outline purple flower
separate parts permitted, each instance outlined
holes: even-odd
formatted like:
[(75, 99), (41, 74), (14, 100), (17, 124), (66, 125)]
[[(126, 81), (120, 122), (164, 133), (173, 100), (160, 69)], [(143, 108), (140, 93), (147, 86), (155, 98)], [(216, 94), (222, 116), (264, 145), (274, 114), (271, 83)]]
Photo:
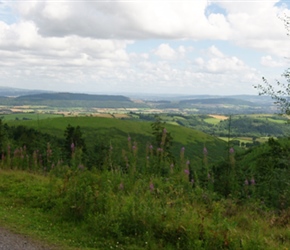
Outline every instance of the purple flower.
[(206, 155), (208, 154), (207, 148), (205, 146), (203, 149), (203, 154)]
[(244, 181), (244, 185), (247, 186), (249, 185), (249, 181), (247, 179)]
[(194, 179), (191, 179), (191, 183), (194, 184)]
[(231, 147), (229, 150), (230, 154), (233, 154), (234, 153), (234, 149)]
[(182, 147), (181, 150), (181, 152), (184, 152), (185, 151), (185, 147)]
[(255, 185), (255, 180), (252, 176), (252, 179), (250, 181), (251, 185)]
[(136, 150), (136, 146), (134, 144), (132, 147), (133, 151)]
[(128, 142), (132, 141), (131, 140), (131, 137), (129, 135), (128, 137)]
[(151, 181), (149, 187), (151, 192), (155, 191), (154, 190), (154, 185)]
[(186, 162), (186, 165), (190, 165), (190, 161), (188, 159)]
[(164, 150), (162, 148), (158, 148), (157, 150), (158, 152), (162, 152)]
[(71, 144), (71, 151), (74, 152), (75, 146), (73, 142)]
[(188, 175), (190, 174), (190, 171), (187, 169), (185, 169), (184, 172), (187, 176)]
[(153, 149), (153, 145), (150, 145), (149, 148), (151, 151)]

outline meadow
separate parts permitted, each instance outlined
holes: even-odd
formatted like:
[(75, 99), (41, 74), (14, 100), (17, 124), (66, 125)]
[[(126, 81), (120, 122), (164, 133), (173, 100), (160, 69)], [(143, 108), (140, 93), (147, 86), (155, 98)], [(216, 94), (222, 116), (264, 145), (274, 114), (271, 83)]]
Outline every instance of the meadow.
[[(165, 123), (157, 119), (154, 123), (95, 117), (64, 117), (35, 120), (12, 120), (0, 128), (1, 142), (9, 143), (0, 145), (3, 152), (0, 167), (0, 223), (6, 227), (54, 245), (56, 249), (289, 249), (290, 245), (290, 210), (289, 163), (290, 156), (288, 139), (278, 140), (270, 139), (262, 145), (248, 150), (242, 150), (207, 134), (191, 129)], [(104, 139), (108, 146), (101, 158), (87, 166), (82, 140), (89, 149), (100, 138)], [(39, 144), (22, 144), (37, 137)], [(52, 140), (61, 140), (59, 145)], [(30, 132), (26, 142), (25, 135)]]

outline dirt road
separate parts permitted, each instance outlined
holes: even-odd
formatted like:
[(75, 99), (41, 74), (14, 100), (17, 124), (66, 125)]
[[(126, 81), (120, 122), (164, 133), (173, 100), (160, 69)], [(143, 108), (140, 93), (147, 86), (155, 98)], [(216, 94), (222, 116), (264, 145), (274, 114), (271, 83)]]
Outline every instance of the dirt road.
[(0, 228), (0, 250), (51, 250), (54, 248), (50, 248), (38, 242), (32, 240), (26, 236), (16, 234), (2, 228)]

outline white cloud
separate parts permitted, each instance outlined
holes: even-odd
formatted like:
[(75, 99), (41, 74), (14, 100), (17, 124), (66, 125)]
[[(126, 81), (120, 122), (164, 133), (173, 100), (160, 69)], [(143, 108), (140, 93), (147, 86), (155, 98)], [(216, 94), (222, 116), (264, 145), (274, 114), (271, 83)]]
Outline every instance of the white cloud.
[(205, 15), (205, 10), (209, 3), (205, 0), (197, 1), (183, 1), (179, 2), (165, 1), (152, 2), (138, 1), (121, 1), (107, 2), (93, 1), (55, 2), (47, 1), (18, 3), (15, 7), (23, 18), (34, 21), (39, 28), (40, 34), (47, 36), (64, 36), (73, 34), (81, 36), (86, 36), (98, 38), (142, 39), (143, 38), (194, 38), (192, 39), (216, 38), (225, 39), (229, 31), (227, 22), (224, 16), (219, 14), (212, 14), (207, 18)]
[(154, 54), (158, 56), (162, 59), (168, 60), (172, 59), (176, 59), (177, 54), (176, 51), (167, 44), (161, 44), (154, 52)]
[[(209, 91), (222, 92), (224, 87), (228, 92), (240, 88), (240, 92), (250, 92), (253, 82), (261, 80), (258, 66), (277, 67), (284, 66), (279, 57), (290, 56), (288, 45), (289, 41), (283, 23), (277, 16), (284, 12), (289, 13), (285, 6), (274, 6), (279, 1), (217, 1), (215, 4), (224, 9), (224, 13), (208, 13), (207, 9), (214, 5), (207, 0), (191, 1), (109, 1), (48, 1), (15, 1), (8, 5), (18, 14), (15, 22), (11, 23), (0, 17), (0, 81), (12, 84), (24, 84), (32, 87), (41, 82), (48, 88), (83, 90), (139, 90), (144, 89), (170, 92)], [(209, 40), (212, 45), (218, 40), (228, 41), (232, 47), (236, 45), (252, 49), (248, 51), (253, 54), (257, 50), (264, 51), (267, 56), (250, 63), (233, 53), (228, 53), (227, 48), (216, 45), (210, 46), (205, 53), (200, 52)], [(135, 51), (130, 50), (129, 44), (134, 43), (136, 49), (139, 40), (146, 41), (154, 41), (155, 46), (141, 47)], [(156, 46), (156, 40), (161, 42)]]
[(282, 67), (282, 66), (286, 67), (286, 62), (284, 61), (279, 60), (279, 61), (276, 60), (271, 57), (273, 56), (268, 55), (267, 56), (263, 56), (261, 59), (260, 63), (264, 66), (273, 68), (278, 67)]

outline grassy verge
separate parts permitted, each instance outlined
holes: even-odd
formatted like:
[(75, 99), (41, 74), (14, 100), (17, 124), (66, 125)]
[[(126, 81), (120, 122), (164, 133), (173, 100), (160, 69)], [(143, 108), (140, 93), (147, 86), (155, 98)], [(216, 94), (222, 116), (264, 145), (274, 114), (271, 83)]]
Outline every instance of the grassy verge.
[(263, 209), (262, 205), (249, 198), (242, 203), (238, 203), (231, 199), (216, 199), (214, 194), (198, 188), (192, 189), (191, 185), (184, 177), (184, 173), (178, 173), (170, 178), (152, 177), (133, 175), (124, 175), (114, 172), (90, 172), (85, 170), (74, 172), (67, 172), (62, 178), (53, 176), (44, 176), (16, 170), (0, 170), (0, 223), (6, 227), (62, 249), (252, 249), (288, 249), (290, 245), (290, 210), (278, 215), (270, 211)]

